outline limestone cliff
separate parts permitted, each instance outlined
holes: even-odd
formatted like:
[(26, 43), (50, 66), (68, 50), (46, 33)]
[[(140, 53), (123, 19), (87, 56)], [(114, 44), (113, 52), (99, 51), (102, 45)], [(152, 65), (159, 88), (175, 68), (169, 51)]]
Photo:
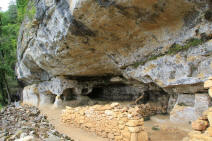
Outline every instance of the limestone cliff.
[(39, 93), (48, 93), (60, 95), (68, 88), (73, 88), (75, 93), (91, 93), (93, 88), (99, 86), (120, 83), (127, 85), (136, 85), (136, 90), (147, 91), (164, 91), (170, 94), (189, 93), (204, 92), (202, 84), (208, 77), (212, 75), (212, 18), (211, 1), (203, 0), (99, 0), (36, 0), (29, 3), (29, 13), (27, 14), (20, 30), (17, 55), (18, 59), (16, 70), (18, 78), (24, 81), (28, 84), (35, 84), (38, 89)]

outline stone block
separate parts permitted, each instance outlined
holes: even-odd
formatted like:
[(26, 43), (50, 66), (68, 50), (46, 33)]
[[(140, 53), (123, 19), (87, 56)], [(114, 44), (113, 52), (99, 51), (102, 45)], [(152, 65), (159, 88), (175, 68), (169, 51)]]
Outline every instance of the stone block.
[(130, 120), (125, 124), (128, 126), (132, 127), (139, 126), (143, 125), (143, 119), (139, 120)]
[(124, 139), (127, 139), (129, 141), (131, 136), (131, 134), (126, 126), (125, 129), (121, 131), (121, 133)]
[(175, 106), (170, 113), (170, 121), (176, 123), (188, 123), (189, 121), (193, 121), (197, 119), (199, 117), (196, 114), (195, 109), (194, 107), (184, 106), (175, 105)]
[(138, 138), (138, 134), (136, 133), (131, 133), (131, 136), (130, 141), (139, 141)]
[(201, 116), (203, 112), (207, 110), (209, 107), (211, 103), (210, 96), (209, 98), (208, 94), (195, 94), (195, 104), (194, 108), (195, 106), (195, 111), (197, 115), (197, 116)]
[(208, 122), (203, 120), (197, 120), (193, 122), (192, 123), (192, 129), (195, 130), (200, 131), (204, 131), (208, 126)]
[(148, 139), (149, 141), (148, 136), (147, 132), (143, 132), (145, 131), (138, 133), (138, 141), (148, 141)]
[(110, 105), (112, 108), (117, 107), (120, 105), (119, 103), (115, 102)]
[(25, 104), (29, 104), (35, 106), (39, 106), (39, 101), (40, 103), (39, 99), (39, 95), (38, 93), (37, 86), (35, 85), (30, 85), (32, 86), (28, 86), (24, 88), (23, 93), (23, 103)]
[(137, 126), (135, 127), (128, 127), (129, 132), (133, 133), (137, 133), (143, 130), (142, 126)]
[(208, 114), (208, 120), (210, 125), (212, 126), (212, 112), (208, 112), (207, 116)]
[(114, 134), (110, 133), (108, 133), (108, 138), (110, 139), (114, 139), (115, 138)]
[(210, 87), (210, 89), (208, 91), (210, 97), (212, 98), (212, 87)]
[(212, 87), (212, 80), (207, 80), (206, 82), (205, 80), (204, 87), (204, 88), (208, 88)]
[(193, 94), (178, 94), (177, 104), (183, 106), (189, 106), (193, 107), (195, 104), (195, 95)]
[(212, 127), (210, 127), (208, 128), (207, 129), (208, 134), (211, 138), (212, 136)]

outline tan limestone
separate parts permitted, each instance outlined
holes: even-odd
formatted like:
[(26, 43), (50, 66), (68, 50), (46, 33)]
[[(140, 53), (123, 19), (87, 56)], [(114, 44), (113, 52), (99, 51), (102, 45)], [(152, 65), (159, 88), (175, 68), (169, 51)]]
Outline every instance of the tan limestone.
[(208, 91), (210, 97), (212, 98), (212, 87), (210, 87), (210, 89)]
[(207, 128), (208, 134), (211, 138), (212, 136), (212, 127), (208, 127), (210, 128)]
[(192, 129), (199, 131), (202, 131), (206, 129), (208, 125), (208, 122), (203, 120), (197, 120), (193, 122), (192, 123)]
[(208, 120), (210, 124), (211, 126), (212, 124), (212, 112), (208, 112)]
[(148, 137), (145, 131), (144, 130), (143, 125), (144, 119), (137, 115), (139, 115), (139, 109), (137, 106), (133, 108), (134, 107), (130, 107), (122, 106), (118, 103), (111, 103), (113, 104), (101, 105), (96, 105), (88, 107), (89, 106), (83, 107), (75, 107), (77, 108), (66, 107), (62, 114), (62, 121), (65, 123), (70, 124), (74, 126), (82, 128), (91, 132), (95, 132), (98, 135), (113, 141), (147, 141)]
[(205, 80), (204, 87), (204, 88), (208, 88), (212, 87), (212, 80), (207, 80), (206, 82)]

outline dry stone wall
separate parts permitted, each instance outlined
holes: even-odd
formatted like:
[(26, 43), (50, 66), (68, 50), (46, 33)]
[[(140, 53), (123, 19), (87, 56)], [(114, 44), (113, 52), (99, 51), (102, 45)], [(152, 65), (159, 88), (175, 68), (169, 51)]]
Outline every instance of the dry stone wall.
[(148, 141), (148, 136), (146, 132), (144, 131), (143, 124), (144, 120), (143, 119), (139, 114), (139, 107), (130, 108), (126, 106), (122, 106), (118, 103), (113, 103), (110, 105), (96, 105), (88, 107), (88, 106), (84, 107), (80, 107), (74, 108), (70, 107), (66, 107), (62, 114), (62, 121), (73, 126), (82, 128), (89, 131), (94, 132), (98, 135), (108, 139), (112, 141)]
[[(205, 112), (203, 112), (202, 116), (197, 119), (196, 121), (192, 122), (192, 127), (193, 131), (190, 132), (187, 138), (186, 138), (182, 141), (212, 141), (212, 107), (208, 108)], [(204, 83), (204, 87), (208, 89), (209, 87), (209, 91), (210, 93), (210, 89), (212, 89), (212, 77), (211, 77)], [(211, 96), (211, 95), (209, 92), (210, 98)]]

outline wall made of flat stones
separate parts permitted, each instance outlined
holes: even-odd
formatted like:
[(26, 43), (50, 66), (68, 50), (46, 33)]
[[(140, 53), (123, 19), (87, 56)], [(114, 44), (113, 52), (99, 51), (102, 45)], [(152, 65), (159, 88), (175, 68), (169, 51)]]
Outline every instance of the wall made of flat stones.
[(111, 141), (148, 141), (148, 136), (143, 127), (144, 120), (140, 117), (138, 112), (140, 108), (136, 107), (132, 108), (133, 107), (122, 106), (118, 103), (111, 103), (113, 104), (103, 105), (98, 105), (82, 107), (75, 107), (77, 108), (67, 107), (62, 113), (62, 121), (73, 126), (82, 128), (89, 131), (94, 132), (99, 136), (101, 136), (105, 138), (107, 138)]
[[(208, 109), (201, 114), (203, 115), (196, 120), (197, 121), (192, 122), (192, 127), (193, 131), (191, 131), (188, 135), (183, 141), (212, 141), (212, 107), (208, 107)], [(204, 88), (209, 89), (209, 90), (212, 89), (212, 77), (208, 77), (210, 78), (204, 83)], [(211, 97), (210, 90), (209, 92), (209, 96)]]

